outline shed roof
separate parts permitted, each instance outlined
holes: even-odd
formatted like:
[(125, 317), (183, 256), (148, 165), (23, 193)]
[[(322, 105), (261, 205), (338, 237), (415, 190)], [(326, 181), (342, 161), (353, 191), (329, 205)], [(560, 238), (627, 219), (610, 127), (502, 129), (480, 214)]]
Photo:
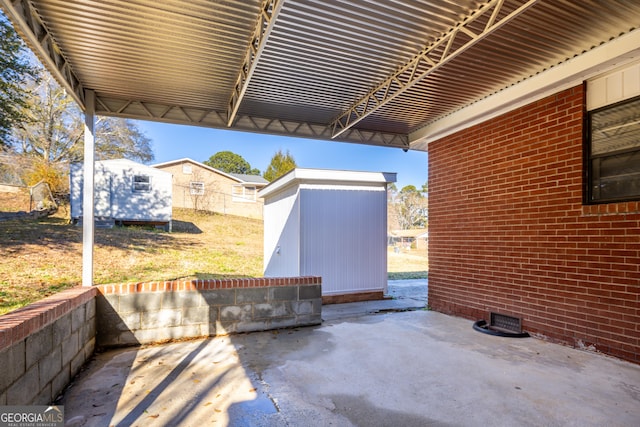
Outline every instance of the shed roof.
[(263, 177), (259, 175), (239, 174), (233, 173), (229, 174), (231, 175), (242, 181), (243, 183), (257, 185), (266, 185), (270, 182)]
[(342, 186), (383, 187), (387, 184), (396, 181), (396, 173), (386, 172), (351, 171), (301, 168), (295, 168), (286, 174), (273, 181), (257, 193), (259, 197), (266, 198), (283, 190), (292, 186), (303, 184), (312, 184)]
[(96, 114), (248, 131), (425, 150), (429, 141), (523, 102), (574, 85), (606, 69), (638, 58), (640, 47), (640, 2), (620, 0), (396, 0), (347, 1), (269, 0), (119, 0), (99, 1), (77, 0), (0, 0), (0, 5), (40, 59), (84, 108), (86, 89), (96, 92)]

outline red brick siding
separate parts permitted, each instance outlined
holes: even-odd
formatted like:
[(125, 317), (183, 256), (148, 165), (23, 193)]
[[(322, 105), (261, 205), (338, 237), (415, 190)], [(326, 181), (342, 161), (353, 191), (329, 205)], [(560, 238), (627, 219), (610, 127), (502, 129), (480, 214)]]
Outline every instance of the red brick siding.
[(577, 346), (594, 346), (597, 350), (640, 364), (640, 203), (635, 202), (590, 206), (582, 206), (584, 88), (580, 86), (559, 93), (432, 143), (429, 147), (430, 235), (429, 305), (435, 310), (475, 319), (487, 319), (490, 311), (523, 317), (523, 329), (557, 341)]

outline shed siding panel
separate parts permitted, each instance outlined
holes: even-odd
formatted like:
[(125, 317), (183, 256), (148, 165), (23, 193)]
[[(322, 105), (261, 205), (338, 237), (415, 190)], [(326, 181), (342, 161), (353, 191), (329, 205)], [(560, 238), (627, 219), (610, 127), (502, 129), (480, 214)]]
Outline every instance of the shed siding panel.
[(431, 143), (429, 147), (429, 265), (429, 304), (433, 309), (474, 319), (487, 319), (490, 311), (522, 317), (524, 329), (551, 339), (580, 347), (593, 345), (597, 350), (640, 363), (640, 202), (633, 202), (586, 206), (582, 204), (584, 92), (583, 85), (561, 92), (478, 125)]
[(294, 277), (300, 275), (300, 266), (299, 262), (300, 254), (300, 221), (299, 217), (300, 209), (300, 201), (296, 188), (290, 188), (271, 198), (264, 206), (264, 255), (265, 277)]
[(383, 187), (378, 189), (344, 190), (332, 190), (304, 189), (300, 190), (301, 209), (301, 275), (317, 275), (323, 277), (323, 295), (376, 291), (384, 291), (386, 287), (387, 272), (386, 253), (386, 194)]

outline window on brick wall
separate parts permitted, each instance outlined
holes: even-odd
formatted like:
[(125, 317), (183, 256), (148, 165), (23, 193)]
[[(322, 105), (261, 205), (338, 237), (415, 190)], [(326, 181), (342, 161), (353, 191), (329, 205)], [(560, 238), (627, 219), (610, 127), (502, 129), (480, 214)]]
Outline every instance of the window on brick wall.
[(589, 113), (588, 152), (588, 184), (587, 195), (589, 203), (597, 203), (636, 200), (640, 200), (640, 97), (636, 98), (595, 110)]

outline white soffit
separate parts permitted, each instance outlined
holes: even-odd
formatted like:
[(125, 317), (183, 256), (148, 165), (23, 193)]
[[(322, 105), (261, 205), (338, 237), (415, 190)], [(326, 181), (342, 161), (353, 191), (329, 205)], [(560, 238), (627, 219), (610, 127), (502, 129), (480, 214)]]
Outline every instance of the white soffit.
[(427, 151), (429, 143), (490, 119), (558, 92), (579, 85), (585, 81), (640, 59), (640, 28), (573, 58), (546, 71), (503, 90), (409, 134), (409, 139), (412, 149)]

